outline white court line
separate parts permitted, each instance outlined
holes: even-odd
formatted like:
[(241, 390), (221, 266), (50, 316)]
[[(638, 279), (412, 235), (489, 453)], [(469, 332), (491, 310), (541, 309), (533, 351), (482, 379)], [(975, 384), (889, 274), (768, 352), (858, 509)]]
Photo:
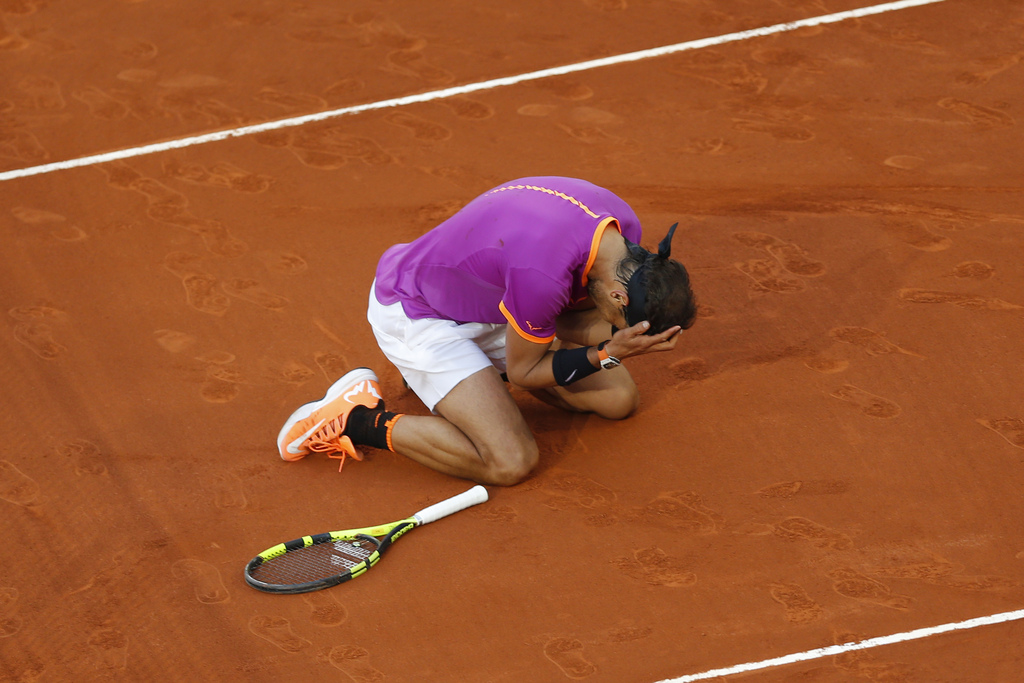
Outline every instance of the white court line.
[(376, 102), (190, 137), (0, 173), (0, 182), (13, 179), (140, 156), (315, 122), (356, 113), (431, 101), (540, 79), (656, 57), (816, 26), (898, 10), (938, 3), (946, 0), (901, 0), (893, 2), (801, 20), (655, 48), (507, 77)]
[(866, 649), (924, 638), (959, 630), (963, 630), (1024, 619), (1024, 610), (1018, 610), (960, 622), (925, 628), (898, 634), (873, 638), (863, 641), (826, 647), (747, 664), (664, 680), (658, 683), (686, 683), (747, 672), (838, 655), (847, 652)]

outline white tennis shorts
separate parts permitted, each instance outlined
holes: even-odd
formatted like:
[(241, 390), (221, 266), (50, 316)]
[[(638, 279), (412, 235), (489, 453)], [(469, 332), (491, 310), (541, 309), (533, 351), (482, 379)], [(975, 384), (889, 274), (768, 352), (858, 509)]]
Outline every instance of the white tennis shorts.
[(380, 348), (389, 361), (396, 366), (409, 386), (431, 411), (459, 383), (482, 369), (493, 366), (501, 372), (506, 372), (505, 336), (507, 324), (461, 323), (441, 319), (410, 319), (400, 304), (383, 305), (375, 297), (375, 281), (370, 290), (367, 317)]

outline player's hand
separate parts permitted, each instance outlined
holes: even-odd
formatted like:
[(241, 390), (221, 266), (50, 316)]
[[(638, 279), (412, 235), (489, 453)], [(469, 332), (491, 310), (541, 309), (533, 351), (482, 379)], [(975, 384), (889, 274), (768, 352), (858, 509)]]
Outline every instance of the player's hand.
[(650, 326), (650, 322), (644, 321), (634, 326), (617, 331), (603, 349), (610, 355), (621, 360), (625, 358), (654, 352), (669, 351), (675, 348), (681, 330), (681, 326), (674, 326), (658, 334), (648, 335), (646, 333)]

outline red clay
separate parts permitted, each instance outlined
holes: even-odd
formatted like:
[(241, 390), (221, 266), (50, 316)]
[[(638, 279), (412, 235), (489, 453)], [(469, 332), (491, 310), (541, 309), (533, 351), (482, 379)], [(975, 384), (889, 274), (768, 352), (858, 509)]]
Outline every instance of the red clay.
[[(134, 159), (0, 183), (4, 314), (0, 467), (0, 680), (527, 681), (649, 682), (866, 638), (1023, 608), (1024, 602), (1024, 405), (1019, 391), (1024, 318), (1021, 49), (1024, 10), (1012, 0), (939, 4)], [(328, 459), (283, 463), (274, 441), (283, 419), (355, 364), (376, 368), (391, 410), (422, 411), (377, 350), (363, 314), (376, 259), (388, 245), (418, 236), (498, 181), (538, 173), (580, 176), (614, 190), (634, 206), (653, 237), (680, 220), (674, 251), (690, 268), (702, 315), (676, 352), (629, 362), (644, 395), (639, 415), (621, 424), (564, 414), (517, 393), (542, 445), (541, 468), (525, 485), (491, 491), (491, 501), (409, 535), (372, 573), (350, 584), (308, 596), (267, 596), (245, 586), (241, 568), (266, 546), (304, 534), (389, 521), (469, 487), (379, 450), (339, 474)], [(575, 0), (569, 3), (245, 3), (0, 1), (0, 171), (399, 96), (849, 9), (862, 3)], [(750, 681), (1010, 681), (1020, 674), (1020, 622), (750, 674)]]

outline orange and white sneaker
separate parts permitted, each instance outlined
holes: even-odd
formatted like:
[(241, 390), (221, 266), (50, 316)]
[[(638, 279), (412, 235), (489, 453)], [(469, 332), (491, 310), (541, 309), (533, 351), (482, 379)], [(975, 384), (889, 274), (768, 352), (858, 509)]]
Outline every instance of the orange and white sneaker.
[(364, 367), (350, 371), (333, 384), (322, 399), (302, 406), (291, 415), (279, 433), (278, 444), (281, 457), (287, 461), (297, 461), (312, 452), (322, 452), (333, 458), (341, 459), (340, 472), (347, 457), (362, 461), (362, 456), (357, 450), (349, 437), (343, 435), (349, 414), (357, 405), (373, 409), (382, 403), (378, 378), (372, 370)]

